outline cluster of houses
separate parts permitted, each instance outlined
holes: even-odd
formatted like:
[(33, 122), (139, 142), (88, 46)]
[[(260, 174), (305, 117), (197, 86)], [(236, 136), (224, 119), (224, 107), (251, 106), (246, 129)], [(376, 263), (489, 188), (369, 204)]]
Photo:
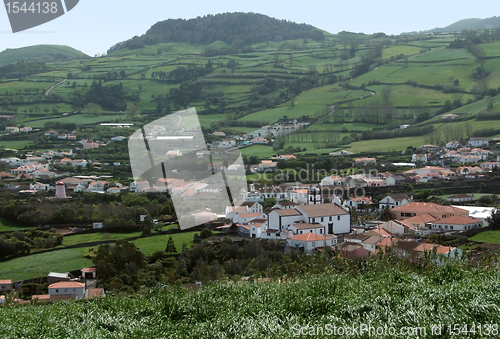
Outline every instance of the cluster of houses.
[[(53, 272), (49, 273), (47, 277), (41, 278), (41, 282), (46, 280), (48, 286), (47, 288), (48, 294), (38, 294), (32, 295), (32, 300), (43, 301), (52, 301), (71, 300), (86, 299), (104, 297), (105, 293), (103, 288), (97, 288), (97, 272), (95, 267), (82, 268), (78, 277), (74, 277), (71, 273), (61, 273)], [(0, 294), (0, 304), (5, 304), (5, 295), (14, 290), (21, 290), (24, 282), (12, 282), (12, 280), (0, 280)], [(12, 302), (21, 303), (27, 303), (27, 300), (15, 299)]]
[(444, 146), (439, 146), (428, 144), (420, 146), (419, 152), (412, 155), (412, 162), (418, 164), (426, 164), (438, 166), (442, 166), (454, 164), (462, 164), (466, 165), (475, 164), (488, 160), (490, 158), (496, 158), (495, 167), (498, 166), (499, 156), (495, 157), (493, 152), (483, 148), (490, 146), (490, 142), (488, 138), (482, 137), (470, 138), (466, 145), (461, 145), (460, 141), (457, 140), (449, 142)]
[[(243, 201), (227, 207), (225, 217), (238, 227), (238, 234), (251, 238), (284, 240), (287, 246), (302, 248), (308, 252), (326, 246), (337, 246), (337, 236), (351, 233), (351, 209), (365, 209), (373, 204), (371, 197), (353, 197), (345, 199), (334, 193), (339, 186), (357, 187), (359, 178), (326, 177), (320, 185), (305, 185), (298, 183), (290, 183), (267, 187), (256, 187), (252, 184), (243, 195)], [(384, 237), (392, 238), (409, 234), (422, 236), (437, 232), (454, 232), (471, 230), (487, 226), (487, 219), (495, 209), (494, 208), (462, 206), (445, 206), (433, 203), (414, 202), (412, 197), (405, 194), (389, 194), (379, 202), (379, 210), (389, 209), (395, 219), (378, 225), (378, 241), (374, 242), (375, 238), (370, 239), (365, 249), (372, 252), (381, 247), (394, 244)], [(469, 194), (460, 194), (447, 198), (452, 203), (472, 202), (475, 196)], [(277, 203), (271, 208), (263, 209), (264, 202), (269, 199), (275, 199)], [(357, 245), (348, 244), (349, 248), (342, 248), (343, 251), (357, 250)], [(231, 225), (220, 226), (220, 229), (228, 229)]]

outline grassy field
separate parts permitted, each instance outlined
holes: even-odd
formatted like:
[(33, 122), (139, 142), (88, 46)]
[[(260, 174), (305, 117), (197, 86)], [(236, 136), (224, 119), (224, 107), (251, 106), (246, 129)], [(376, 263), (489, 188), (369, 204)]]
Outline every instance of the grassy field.
[(349, 144), (350, 148), (349, 151), (354, 153), (369, 152), (378, 152), (403, 151), (409, 146), (419, 147), (425, 143), (425, 136), (420, 136), (418, 137), (410, 137), (398, 138), (379, 140), (367, 140), (359, 141)]
[(90, 259), (83, 258), (84, 254), (88, 254), (88, 248), (77, 248), (75, 249), (66, 249), (50, 252), (40, 253), (14, 259), (0, 263), (0, 276), (3, 279), (9, 279), (16, 281), (45, 276), (52, 272), (58, 272), (62, 273), (93, 265)]
[(30, 229), (31, 227), (15, 225), (16, 224), (10, 223), (10, 222), (3, 219), (0, 219), (0, 232), (18, 231), (21, 230)]
[(28, 140), (11, 141), (5, 140), (0, 140), (0, 146), (2, 146), (7, 149), (21, 149), (28, 145), (32, 143)]
[(266, 159), (270, 157), (271, 156), (276, 154), (276, 151), (273, 150), (272, 146), (260, 145), (253, 145), (248, 147), (241, 149), (241, 153), (242, 155), (246, 155), (248, 157), (252, 156), (256, 156), (260, 159)]
[(496, 230), (492, 231), (485, 231), (478, 234), (468, 239), (471, 241), (483, 243), (500, 244), (500, 231)]
[(115, 240), (140, 236), (143, 232), (132, 232), (130, 233), (94, 233), (78, 235), (64, 237), (62, 246), (69, 246), (78, 244), (83, 243), (94, 242), (108, 240)]
[(193, 243), (194, 234), (200, 232), (187, 232), (185, 233), (180, 233), (169, 235), (160, 235), (143, 238), (133, 241), (138, 248), (144, 253), (149, 256), (158, 251), (164, 251), (167, 245), (168, 240), (171, 235), (173, 239), (178, 253), (182, 251), (183, 244), (185, 244), (190, 248)]

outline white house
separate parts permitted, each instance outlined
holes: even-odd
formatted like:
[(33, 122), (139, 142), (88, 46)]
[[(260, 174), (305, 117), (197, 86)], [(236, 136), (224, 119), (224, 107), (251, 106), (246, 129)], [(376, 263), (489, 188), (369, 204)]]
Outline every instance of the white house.
[(469, 141), (468, 146), (475, 147), (484, 147), (489, 146), (489, 142), (488, 138), (484, 137), (473, 137), (475, 138), (470, 138)]
[(48, 286), (48, 294), (52, 296), (59, 295), (74, 295), (76, 299), (80, 299), (84, 298), (85, 288), (85, 284), (69, 281), (61, 281)]
[(462, 216), (453, 216), (438, 220), (432, 223), (432, 230), (444, 230), (457, 231), (461, 231), (479, 228), (483, 228), (483, 221), (479, 220), (472, 217)]
[(382, 210), (386, 208), (387, 206), (390, 210), (391, 209), (395, 207), (404, 205), (409, 203), (413, 201), (414, 200), (407, 195), (405, 194), (391, 194), (380, 200), (379, 205), (379, 209)]
[(13, 288), (12, 284), (13, 285), (11, 280), (0, 280), (0, 293), (3, 293), (10, 292)]
[(345, 180), (343, 177), (339, 176), (328, 176), (324, 178), (323, 178), (320, 183), (320, 186), (342, 186), (345, 184)]
[(337, 238), (332, 235), (328, 235), (324, 236), (313, 233), (306, 233), (304, 234), (296, 235), (292, 237), (287, 239), (286, 247), (291, 248), (302, 248), (306, 253), (310, 254), (314, 249), (319, 248), (324, 248), (334, 246), (337, 244)]

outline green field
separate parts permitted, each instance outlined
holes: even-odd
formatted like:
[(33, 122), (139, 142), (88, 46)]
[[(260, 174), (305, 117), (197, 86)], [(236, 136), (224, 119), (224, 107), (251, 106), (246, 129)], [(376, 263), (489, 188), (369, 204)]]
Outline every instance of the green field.
[(182, 251), (183, 244), (185, 244), (190, 248), (193, 243), (194, 234), (200, 232), (188, 232), (184, 233), (178, 233), (170, 235), (160, 235), (143, 238), (133, 241), (138, 248), (146, 255), (151, 256), (154, 252), (159, 251), (164, 251), (167, 245), (168, 240), (171, 235), (173, 239), (178, 253)]
[(4, 232), (15, 231), (23, 230), (32, 228), (33, 227), (22, 226), (16, 225), (10, 222), (3, 219), (0, 219), (0, 232)]
[(246, 147), (240, 150), (242, 155), (246, 155), (248, 157), (252, 156), (256, 156), (260, 159), (266, 159), (270, 157), (271, 156), (276, 154), (276, 151), (273, 150), (272, 146), (260, 145), (251, 145), (253, 146)]
[(500, 244), (500, 231), (496, 230), (492, 231), (485, 231), (478, 234), (468, 239), (471, 241), (483, 243), (498, 244)]
[(2, 146), (7, 149), (21, 149), (28, 145), (32, 144), (33, 143), (28, 140), (12, 141), (4, 140), (0, 140), (0, 146)]
[(74, 249), (68, 249), (58, 250), (51, 252), (40, 253), (14, 259), (0, 263), (0, 276), (3, 279), (10, 279), (14, 281), (46, 276), (51, 272), (57, 272), (62, 273), (79, 269), (85, 267), (92, 266), (92, 261), (83, 257), (88, 251), (89, 248), (78, 248)]
[(84, 243), (101, 241), (110, 240), (115, 240), (141, 236), (142, 232), (132, 232), (130, 233), (94, 233), (78, 235), (68, 236), (64, 237), (62, 246), (69, 246)]

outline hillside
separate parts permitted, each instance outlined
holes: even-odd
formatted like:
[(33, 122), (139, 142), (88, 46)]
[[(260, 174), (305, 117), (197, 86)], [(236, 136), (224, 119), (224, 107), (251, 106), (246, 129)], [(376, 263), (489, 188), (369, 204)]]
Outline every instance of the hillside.
[(323, 33), (311, 25), (299, 24), (284, 20), (278, 20), (261, 14), (249, 13), (223, 13), (225, 14), (209, 15), (188, 20), (182, 19), (171, 19), (156, 23), (141, 37), (136, 36), (131, 39), (117, 44), (109, 49), (108, 54), (125, 48), (132, 49), (138, 49), (148, 45), (154, 45), (158, 43), (167, 43), (172, 42), (198, 44), (209, 44), (220, 40), (235, 49), (254, 43), (270, 41), (278, 41), (308, 38), (320, 41), (324, 39)]
[[(284, 118), (310, 120), (313, 124), (294, 134), (278, 139), (273, 146), (257, 145), (242, 149), (244, 155), (262, 158), (281, 152), (327, 154), (335, 150), (349, 148), (353, 153), (403, 151), (409, 146), (418, 147), (424, 143), (432, 143), (479, 136), (500, 137), (500, 31), (408, 36), (367, 35), (342, 32), (335, 34), (324, 33), (322, 41), (306, 38), (287, 40), (283, 38), (254, 43), (236, 48), (230, 37), (223, 36), (225, 26), (221, 26), (213, 35), (207, 35), (205, 44), (193, 31), (194, 43), (184, 42), (159, 43), (134, 49), (119, 45), (109, 56), (51, 63), (47, 65), (19, 65), (29, 70), (9, 71), (8, 76), (0, 73), (0, 114), (13, 115), (14, 121), (0, 121), (0, 130), (15, 124), (41, 128), (56, 123), (75, 123), (79, 125), (95, 125), (102, 122), (132, 122), (140, 125), (184, 108), (195, 107), (205, 132), (223, 131), (227, 134), (250, 133), (265, 125)], [(0, 143), (6, 147), (23, 147), (31, 142), (18, 136), (6, 136)], [(100, 113), (74, 113), (90, 102), (101, 105)], [(121, 113), (131, 104), (136, 105), (140, 114), (134, 117)], [(51, 96), (43, 96), (45, 90), (65, 79), (69, 80), (50, 91)], [(445, 122), (442, 116), (449, 113), (457, 114), (460, 118)], [(168, 25), (194, 23), (188, 20), (168, 21)], [(259, 18), (281, 25), (283, 22), (254, 14)], [(208, 24), (215, 16), (199, 20)], [(400, 130), (400, 125), (410, 125), (410, 129)]]
[(464, 19), (456, 22), (443, 28), (435, 28), (429, 32), (459, 32), (465, 29), (473, 30), (477, 30), (490, 29), (500, 28), (500, 17), (495, 16), (490, 18), (482, 19), (474, 18), (468, 19)]
[[(38, 303), (21, 307), (4, 307), (2, 311), (2, 325), (0, 332), (1, 338), (124, 338), (290, 338), (311, 336), (319, 338), (348, 337), (344, 331), (360, 330), (361, 324), (374, 329), (352, 336), (358, 338), (424, 338), (443, 337), (466, 338), (487, 337), (486, 332), (496, 338), (498, 331), (500, 296), (495, 292), (500, 277), (498, 271), (479, 268), (468, 270), (455, 266), (433, 267), (430, 271), (417, 273), (394, 268), (388, 262), (385, 266), (372, 260), (356, 272), (347, 270), (343, 273), (324, 273), (316, 275), (291, 273), (287, 282), (243, 283), (220, 282), (203, 286), (202, 291), (190, 292), (180, 287), (165, 286), (148, 289), (131, 297), (112, 297), (74, 302)], [(451, 324), (462, 324), (459, 329)]]
[(7, 49), (1, 52), (0, 53), (0, 65), (23, 61), (36, 62), (49, 62), (89, 58), (89, 56), (82, 52), (68, 46), (58, 45), (35, 45), (37, 46), (32, 46), (15, 49)]

